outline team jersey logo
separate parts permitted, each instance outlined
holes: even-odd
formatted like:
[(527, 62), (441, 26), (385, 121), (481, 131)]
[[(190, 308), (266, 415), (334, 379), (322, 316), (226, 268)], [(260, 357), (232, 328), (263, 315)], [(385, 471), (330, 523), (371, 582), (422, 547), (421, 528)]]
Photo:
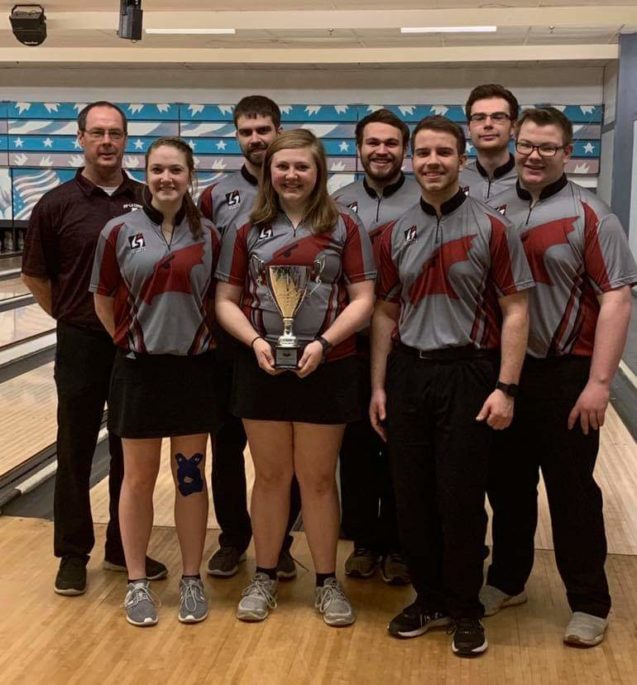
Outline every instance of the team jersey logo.
[(498, 206), (496, 209), (496, 211), (500, 213), (501, 215), (506, 216), (507, 204), (503, 204), (505, 205)]
[(271, 226), (264, 226), (259, 228), (258, 238), (259, 240), (264, 239), (272, 238), (273, 236), (273, 230)]
[(226, 204), (230, 207), (236, 207), (240, 205), (241, 201), (240, 194), (239, 190), (234, 190), (226, 194)]
[(138, 203), (126, 203), (121, 207), (125, 210), (135, 211), (141, 209), (142, 207), (143, 206)]
[(359, 208), (358, 202), (356, 201), (355, 201), (346, 206), (350, 209), (357, 214), (358, 214)]
[(142, 233), (138, 233), (128, 237), (129, 246), (133, 252), (137, 252), (141, 251), (145, 249), (145, 241), (144, 237)]
[(468, 185), (466, 186), (462, 186), (461, 189), (465, 196), (469, 196), (470, 192), (470, 186)]
[(405, 242), (410, 242), (414, 241), (417, 237), (417, 229), (416, 225), (412, 225), (412, 226), (405, 230), (404, 232), (404, 236)]

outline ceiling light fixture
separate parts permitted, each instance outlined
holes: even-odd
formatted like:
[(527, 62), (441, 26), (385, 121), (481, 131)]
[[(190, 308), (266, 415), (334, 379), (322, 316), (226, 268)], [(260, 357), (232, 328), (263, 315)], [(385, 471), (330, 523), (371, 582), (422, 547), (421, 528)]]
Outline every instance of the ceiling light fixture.
[(400, 29), (402, 34), (435, 33), (480, 33), (497, 32), (497, 26), (440, 26), (438, 27), (403, 27)]
[(236, 29), (232, 28), (145, 28), (145, 34), (181, 35), (232, 35), (236, 34)]

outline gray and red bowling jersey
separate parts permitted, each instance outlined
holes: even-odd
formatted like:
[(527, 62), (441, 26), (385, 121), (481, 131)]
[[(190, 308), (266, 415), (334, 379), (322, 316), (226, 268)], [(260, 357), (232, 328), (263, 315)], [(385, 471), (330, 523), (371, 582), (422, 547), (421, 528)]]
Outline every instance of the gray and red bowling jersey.
[(597, 196), (563, 177), (544, 189), (538, 202), (532, 207), (530, 194), (519, 185), (493, 198), (489, 203), (509, 219), (518, 231), (537, 286), (529, 296), (530, 326), (528, 353), (537, 358), (570, 354), (592, 356), (599, 307), (598, 296), (604, 292), (637, 283), (637, 267), (630, 251), (626, 236), (618, 219)]
[(494, 196), (514, 186), (517, 180), (517, 175), (514, 156), (510, 155), (508, 162), (496, 169), (493, 175), (493, 178), (489, 178), (487, 172), (477, 159), (468, 164), (460, 173), (460, 187), (467, 195), (486, 202)]
[(258, 179), (250, 174), (244, 165), (239, 172), (231, 174), (215, 182), (204, 190), (199, 201), (199, 209), (205, 217), (213, 222), (222, 236), (232, 222), (237, 228), (247, 222), (258, 193)]
[(332, 196), (335, 201), (345, 206), (355, 213), (364, 225), (373, 243), (389, 222), (396, 219), (418, 202), (421, 192), (419, 185), (412, 179), (408, 179), (402, 172), (400, 178), (393, 184), (384, 188), (382, 195), (378, 195), (365, 179), (351, 183), (337, 190)]
[[(283, 331), (282, 318), (269, 292), (264, 275), (268, 265), (297, 265), (310, 267), (314, 273), (308, 285), (307, 294), (294, 319), (293, 331), (302, 345), (310, 342), (327, 330), (349, 302), (346, 285), (374, 279), (376, 275), (370, 241), (363, 227), (345, 212), (341, 212), (332, 232), (316, 235), (303, 222), (295, 230), (285, 214), (281, 212), (271, 225), (246, 223), (235, 231), (228, 231), (224, 237), (216, 277), (220, 280), (243, 288), (242, 309), (256, 330), (270, 342), (275, 342)], [(331, 361), (355, 353), (355, 337), (353, 335), (330, 350), (327, 359)]]
[(401, 305), (396, 335), (405, 345), (424, 351), (472, 345), (479, 349), (494, 349), (500, 346), (501, 315), (497, 298), (517, 293), (533, 286), (533, 281), (519, 238), (510, 223), (495, 211), (460, 191), (442, 206), (440, 220), (436, 215), (435, 209), (423, 200), (396, 221), (390, 224), (380, 238), (377, 289), (378, 297)]
[(212, 224), (203, 218), (203, 235), (197, 239), (193, 237), (183, 209), (178, 213), (171, 242), (167, 242), (161, 231), (162, 214), (146, 203), (143, 210), (120, 216), (108, 222), (100, 234), (94, 261), (90, 291), (114, 298), (115, 342), (118, 346), (138, 353), (184, 355), (194, 355), (206, 352), (212, 348), (211, 322), (212, 299), (214, 295), (213, 275), (220, 249), (220, 236)]

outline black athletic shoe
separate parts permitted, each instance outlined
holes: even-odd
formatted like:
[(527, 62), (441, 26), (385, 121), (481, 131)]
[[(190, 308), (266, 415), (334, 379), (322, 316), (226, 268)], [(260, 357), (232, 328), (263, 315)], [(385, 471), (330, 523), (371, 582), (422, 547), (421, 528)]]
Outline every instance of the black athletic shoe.
[[(161, 562), (152, 558), (147, 556), (146, 559), (146, 580), (153, 581), (164, 579), (168, 574), (167, 567)], [(105, 570), (120, 572), (127, 572), (127, 569), (125, 561), (120, 559), (114, 560), (105, 559), (101, 567)]]
[(480, 620), (476, 618), (461, 618), (456, 620), (452, 627), (453, 635), (452, 649), (453, 653), (461, 657), (472, 657), (479, 656), (487, 650), (488, 644), (486, 637), (484, 628)]
[(219, 577), (230, 577), (235, 575), (239, 569), (239, 564), (246, 559), (246, 554), (235, 547), (229, 546), (221, 546), (212, 556), (209, 560), (207, 568), (208, 575)]
[(408, 606), (389, 623), (388, 630), (391, 636), (402, 639), (413, 638), (424, 634), (429, 630), (437, 628), (445, 628), (449, 626), (451, 622), (450, 618), (445, 613), (436, 611), (430, 611), (415, 602)]
[(83, 557), (73, 556), (64, 556), (60, 562), (59, 569), (55, 579), (54, 590), (57, 594), (68, 596), (72, 596), (84, 594), (86, 590), (87, 580), (86, 565), (88, 560)]
[(277, 565), (277, 578), (280, 580), (293, 580), (297, 575), (296, 565), (294, 559), (291, 554), (289, 549), (283, 549), (280, 554)]

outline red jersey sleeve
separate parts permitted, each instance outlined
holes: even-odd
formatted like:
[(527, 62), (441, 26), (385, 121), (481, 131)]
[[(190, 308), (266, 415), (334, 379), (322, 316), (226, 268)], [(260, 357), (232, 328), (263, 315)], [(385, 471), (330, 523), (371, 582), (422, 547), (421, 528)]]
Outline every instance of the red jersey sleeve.
[(394, 262), (392, 252), (392, 237), (396, 223), (392, 224), (378, 238), (375, 245), (375, 251), (377, 256), (378, 274), (376, 285), (376, 295), (380, 299), (395, 303), (400, 303), (401, 286), (398, 268)]
[(91, 282), (89, 290), (94, 293), (110, 297), (114, 297), (117, 289), (122, 280), (117, 257), (117, 242), (119, 233), (125, 224), (120, 223), (112, 227), (107, 226), (101, 233), (98, 240), (94, 261)]
[(374, 279), (376, 275), (371, 243), (366, 231), (361, 223), (345, 212), (340, 214), (346, 230), (346, 237), (342, 257), (343, 272), (347, 283), (354, 283)]
[(491, 224), (491, 231), (489, 245), (489, 249), (491, 257), (491, 278), (500, 296), (510, 295), (533, 286), (534, 283), (521, 241), (515, 229), (510, 222), (501, 220), (489, 214), (488, 217)]
[(252, 226), (248, 223), (243, 225), (239, 230), (227, 230), (222, 240), (221, 251), (216, 272), (216, 278), (221, 281), (234, 285), (243, 287), (248, 273), (249, 262), (248, 257), (247, 236)]

